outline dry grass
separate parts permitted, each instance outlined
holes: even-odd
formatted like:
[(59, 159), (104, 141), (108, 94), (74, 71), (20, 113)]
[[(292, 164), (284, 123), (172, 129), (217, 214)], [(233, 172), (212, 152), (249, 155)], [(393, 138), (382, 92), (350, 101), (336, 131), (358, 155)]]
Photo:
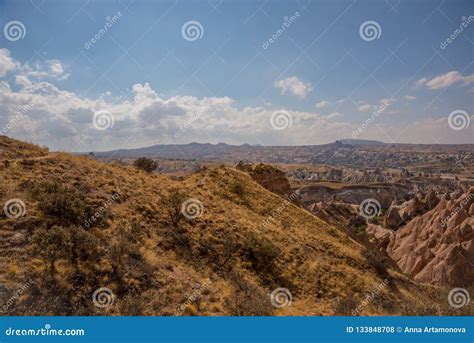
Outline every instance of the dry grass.
[[(117, 164), (103, 164), (89, 158), (57, 153), (24, 164), (25, 154), (34, 154), (37, 148), (32, 146), (30, 151), (12, 141), (7, 145), (11, 151), (5, 154), (10, 160), (8, 167), (0, 162), (0, 175), (3, 181), (0, 190), (1, 204), (12, 198), (22, 199), (26, 205), (26, 214), (18, 219), (0, 218), (1, 247), (0, 264), (10, 266), (0, 273), (0, 283), (12, 290), (18, 290), (30, 277), (35, 283), (8, 309), (7, 314), (34, 315), (335, 315), (338, 309), (333, 300), (349, 298), (358, 305), (374, 286), (383, 282), (383, 276), (365, 256), (363, 247), (330, 225), (258, 185), (245, 173), (226, 167), (205, 168), (180, 181)], [(444, 314), (445, 301), (441, 298), (445, 291), (435, 287), (420, 285), (389, 269), (391, 285), (383, 289), (377, 299), (363, 308), (361, 314), (394, 315), (407, 314), (414, 309), (423, 309), (424, 314)], [(165, 203), (177, 188), (181, 196), (199, 200), (203, 205), (202, 216), (194, 219), (181, 218), (174, 222)], [(116, 294), (114, 305), (106, 309), (95, 308), (90, 297), (98, 287), (108, 287)], [(269, 295), (277, 287), (289, 288), (293, 298), (292, 305), (279, 309), (271, 306)], [(51, 209), (51, 194), (43, 186), (49, 183), (60, 185), (57, 201), (70, 210), (67, 221)], [(57, 236), (64, 250), (57, 254), (38, 251), (38, 241), (53, 249)], [(103, 208), (107, 214), (103, 220), (86, 225), (88, 219)], [(264, 226), (269, 214), (283, 205), (285, 210)], [(37, 234), (56, 229), (45, 239), (39, 239)], [(15, 234), (22, 234), (24, 239), (15, 244), (11, 238)], [(436, 298), (442, 299), (435, 307), (432, 300)], [(70, 231), (79, 226), (83, 231)]]

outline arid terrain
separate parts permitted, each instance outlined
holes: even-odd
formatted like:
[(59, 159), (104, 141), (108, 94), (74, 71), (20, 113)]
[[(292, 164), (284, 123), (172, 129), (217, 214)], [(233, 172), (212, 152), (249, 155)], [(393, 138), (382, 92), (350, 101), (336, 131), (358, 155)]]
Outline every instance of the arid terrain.
[(296, 315), (474, 315), (472, 301), (457, 307), (460, 301), (452, 296), (453, 290), (462, 289), (472, 295), (474, 278), (474, 145), (410, 145), (344, 141), (322, 146), (292, 147), (264, 147), (194, 144), (76, 155), (58, 152), (0, 136), (0, 199), (3, 209), (0, 219), (0, 303), (3, 315)]

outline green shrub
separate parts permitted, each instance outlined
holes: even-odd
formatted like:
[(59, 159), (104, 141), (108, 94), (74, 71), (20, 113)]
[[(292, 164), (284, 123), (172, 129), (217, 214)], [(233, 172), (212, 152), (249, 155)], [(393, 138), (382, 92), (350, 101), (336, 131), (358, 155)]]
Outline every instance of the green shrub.
[(166, 210), (168, 214), (170, 220), (173, 226), (177, 227), (180, 221), (183, 217), (181, 210), (183, 202), (186, 200), (187, 196), (179, 188), (175, 187), (171, 188), (168, 194), (161, 197), (161, 202), (163, 206)]
[(74, 188), (52, 181), (54, 182), (45, 182), (41, 183), (34, 188), (32, 193), (34, 198), (39, 201), (39, 209), (46, 215), (54, 218), (55, 223), (67, 225), (72, 224), (81, 224), (85, 217), (86, 210), (85, 195), (84, 193)]
[(255, 234), (251, 233), (247, 237), (244, 243), (243, 252), (243, 257), (252, 264), (252, 268), (258, 273), (261, 273), (267, 270), (271, 271), (273, 268), (274, 261), (280, 253), (279, 249), (270, 241), (264, 238), (259, 237)]
[(154, 160), (145, 157), (141, 157), (134, 161), (134, 166), (145, 171), (146, 172), (150, 173), (157, 169), (158, 165)]
[(70, 235), (68, 231), (62, 227), (58, 226), (54, 226), (48, 230), (42, 229), (36, 230), (36, 231), (32, 238), (33, 247), (35, 248), (32, 250), (48, 263), (49, 267), (49, 272), (52, 279), (56, 275), (55, 263), (56, 261), (62, 258), (70, 258), (71, 254), (71, 246)]
[(81, 189), (62, 184), (56, 181), (45, 181), (33, 186), (31, 194), (35, 200), (39, 201), (38, 208), (48, 217), (48, 221), (55, 225), (67, 226), (74, 225), (85, 225), (87, 228), (103, 224), (109, 215), (109, 210), (102, 205), (94, 206), (87, 203), (86, 193)]
[(241, 198), (245, 198), (247, 191), (245, 186), (243, 182), (239, 180), (235, 180), (235, 181), (231, 183), (230, 187), (230, 191), (235, 194), (239, 196)]

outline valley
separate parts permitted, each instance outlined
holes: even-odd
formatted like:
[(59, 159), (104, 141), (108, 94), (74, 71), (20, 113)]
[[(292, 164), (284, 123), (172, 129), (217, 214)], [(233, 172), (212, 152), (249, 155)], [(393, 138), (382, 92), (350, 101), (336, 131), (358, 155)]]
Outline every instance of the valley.
[[(178, 159), (177, 155), (154, 157), (145, 166), (136, 162), (139, 155), (124, 153), (89, 153), (81, 156), (57, 152), (0, 136), (0, 199), (5, 206), (1, 219), (0, 286), (4, 315), (228, 315), (473, 315), (472, 304), (455, 309), (447, 300), (451, 288), (458, 287), (473, 291), (474, 195), (472, 172), (473, 145), (447, 146), (433, 153), (434, 147), (423, 147), (425, 154), (411, 153), (421, 147), (410, 146), (397, 153), (389, 146), (384, 153), (376, 150), (376, 146), (342, 146), (341, 155), (348, 148), (352, 154), (393, 154), (381, 168), (376, 160), (328, 164), (295, 162), (292, 156), (271, 164), (274, 155), (254, 156), (240, 160), (241, 154), (211, 161), (211, 152), (201, 151), (205, 159)], [(97, 306), (89, 299), (101, 289), (110, 291), (107, 306)], [(273, 294), (284, 289), (283, 304), (275, 304)], [(451, 164), (448, 155), (458, 156), (462, 163)], [(260, 147), (258, 149), (281, 151), (288, 148)], [(365, 303), (364, 298), (377, 290), (371, 302)], [(23, 293), (12, 301), (19, 288)], [(416, 154), (421, 164), (411, 161)], [(327, 146), (318, 149), (329, 154)], [(6, 205), (16, 200), (11, 209)]]

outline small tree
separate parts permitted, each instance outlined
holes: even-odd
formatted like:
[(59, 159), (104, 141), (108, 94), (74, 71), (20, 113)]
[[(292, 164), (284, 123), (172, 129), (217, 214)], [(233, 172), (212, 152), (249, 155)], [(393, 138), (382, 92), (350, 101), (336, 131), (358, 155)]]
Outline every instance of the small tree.
[(72, 265), (77, 269), (79, 261), (85, 261), (91, 258), (95, 258), (97, 250), (97, 240), (94, 235), (93, 235), (81, 227), (71, 226), (68, 230), (70, 237), (71, 256), (70, 256)]
[(167, 210), (171, 222), (176, 228), (183, 216), (181, 212), (182, 203), (186, 200), (186, 195), (181, 192), (179, 188), (173, 187), (170, 191), (168, 195), (162, 197), (162, 204)]
[(237, 195), (241, 198), (245, 198), (247, 191), (245, 185), (242, 181), (238, 180), (235, 180), (235, 181), (231, 183), (230, 188), (231, 192), (235, 193)]
[(154, 160), (145, 157), (141, 157), (134, 161), (134, 166), (145, 171), (146, 172), (150, 173), (157, 169), (158, 165)]
[(58, 259), (65, 258), (69, 258), (71, 253), (71, 244), (69, 232), (62, 227), (58, 226), (54, 226), (48, 230), (40, 229), (36, 231), (32, 238), (35, 253), (39, 254), (44, 260), (48, 262), (50, 275), (53, 280), (56, 273), (55, 263)]

